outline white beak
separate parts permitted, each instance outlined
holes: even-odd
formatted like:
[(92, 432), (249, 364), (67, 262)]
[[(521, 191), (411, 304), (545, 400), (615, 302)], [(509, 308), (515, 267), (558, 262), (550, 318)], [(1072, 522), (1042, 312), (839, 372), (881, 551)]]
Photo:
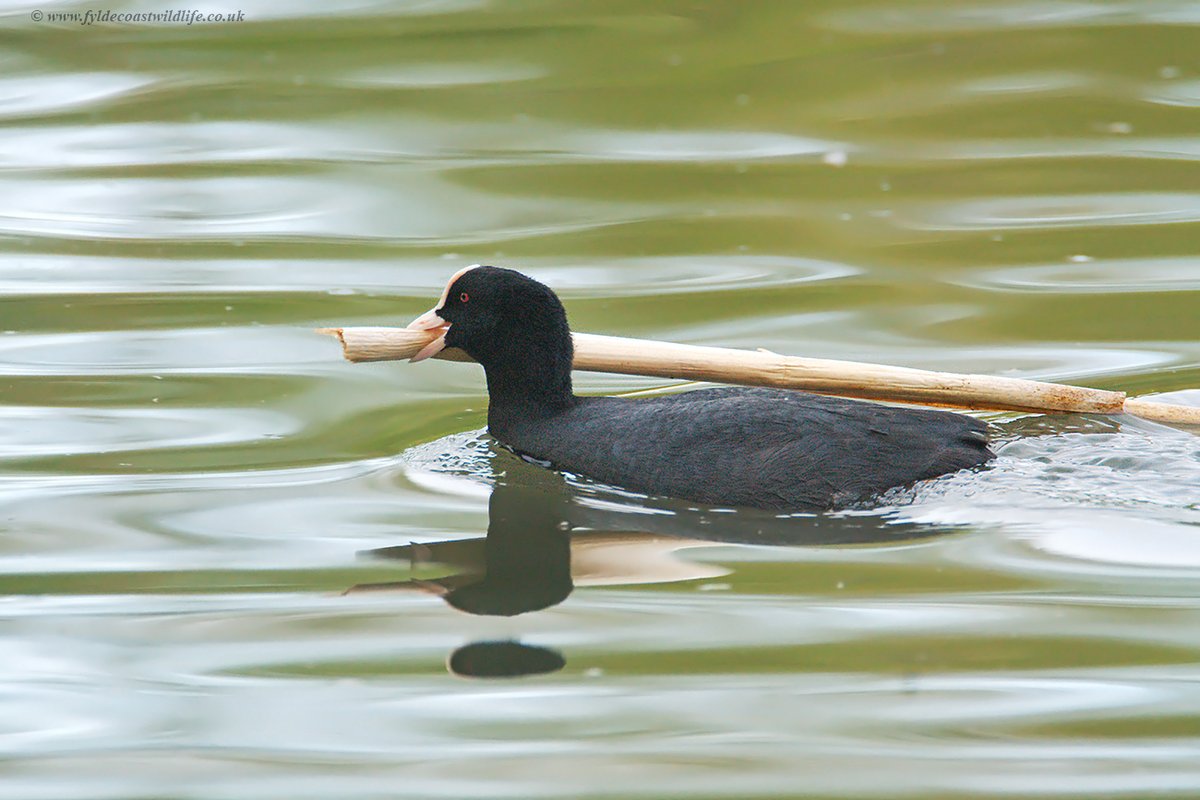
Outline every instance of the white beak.
[(431, 309), (409, 323), (407, 329), (432, 331), (440, 329), (440, 335), (428, 343), (409, 360), (414, 363), (422, 361), (435, 355), (445, 349), (445, 334), (450, 325), (436, 313), (438, 309)]
[(458, 278), (468, 271), (480, 265), (472, 265), (458, 271), (451, 277), (443, 291), (437, 306), (418, 317), (407, 325), (407, 329), (431, 331), (441, 329), (441, 334), (424, 347), (409, 360), (413, 363), (422, 361), (435, 355), (445, 348), (445, 335), (451, 325), (437, 313), (445, 305), (450, 289)]

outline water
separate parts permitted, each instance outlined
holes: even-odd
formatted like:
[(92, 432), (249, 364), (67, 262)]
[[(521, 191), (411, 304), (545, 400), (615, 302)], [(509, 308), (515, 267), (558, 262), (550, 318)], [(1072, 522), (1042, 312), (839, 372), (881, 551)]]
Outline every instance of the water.
[[(991, 468), (891, 494), (878, 509), (784, 519), (637, 498), (520, 462), (481, 434), (487, 404), (478, 367), (438, 363), (349, 366), (314, 326), (403, 323), (428, 307), (452, 272), (475, 261), (520, 267), (560, 290), (577, 330), (931, 368), (1071, 381), (1200, 405), (1200, 136), (1200, 16), (1189, 2), (491, 4), (447, 1), (366, 5), (250, 4), (240, 25), (40, 25), (10, 6), (0, 94), (0, 641), (0, 796), (17, 798), (736, 797), (1200, 797), (1200, 443), (1195, 432), (1121, 417), (990, 415), (1001, 455)], [(580, 374), (580, 390), (610, 393), (661, 388), (650, 379)]]

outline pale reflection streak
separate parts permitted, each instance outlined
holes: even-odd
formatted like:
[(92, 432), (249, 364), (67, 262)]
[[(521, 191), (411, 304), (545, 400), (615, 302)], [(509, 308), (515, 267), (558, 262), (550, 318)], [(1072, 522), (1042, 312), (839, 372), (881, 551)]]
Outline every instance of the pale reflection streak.
[(170, 408), (149, 408), (27, 407), (5, 405), (0, 408), (0, 459), (53, 455), (65, 456), (86, 453), (111, 453), (128, 450), (213, 446), (295, 434), (304, 427), (297, 417), (270, 410), (240, 409), (234, 421), (226, 409), (174, 407)]

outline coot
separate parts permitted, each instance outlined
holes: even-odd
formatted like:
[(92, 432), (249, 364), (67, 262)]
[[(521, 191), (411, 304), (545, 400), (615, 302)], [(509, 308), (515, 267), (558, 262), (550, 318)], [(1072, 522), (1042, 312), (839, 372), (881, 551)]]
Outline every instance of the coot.
[(484, 366), (489, 394), (488, 428), (491, 435), (516, 452), (550, 464), (554, 468), (645, 494), (671, 496), (707, 504), (784, 510), (827, 509), (862, 503), (890, 488), (980, 465), (994, 456), (988, 449), (986, 424), (967, 416), (941, 411), (896, 407), (792, 391), (755, 388), (711, 388), (643, 399), (575, 396), (571, 379), (573, 348), (565, 310), (556, 295), (545, 285), (511, 269), (475, 265), (452, 275), (436, 307), (410, 323), (409, 327), (443, 332), (411, 360), (422, 361), (446, 347), (459, 347)]

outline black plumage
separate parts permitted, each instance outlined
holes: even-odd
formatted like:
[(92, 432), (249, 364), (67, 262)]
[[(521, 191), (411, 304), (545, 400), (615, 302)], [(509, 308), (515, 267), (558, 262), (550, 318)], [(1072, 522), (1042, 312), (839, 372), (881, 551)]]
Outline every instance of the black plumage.
[(488, 429), (494, 437), (512, 449), (561, 469), (641, 493), (676, 497), (711, 504), (786, 510), (825, 509), (860, 503), (888, 489), (982, 464), (993, 457), (987, 446), (986, 424), (965, 415), (820, 396), (797, 391), (753, 388), (713, 388), (649, 398), (577, 397), (571, 389), (572, 345), (565, 310), (551, 289), (517, 272), (495, 267), (473, 267), (454, 276), (439, 307), (413, 323), (422, 328), (445, 323), (444, 346), (461, 348), (484, 366), (489, 392)]

